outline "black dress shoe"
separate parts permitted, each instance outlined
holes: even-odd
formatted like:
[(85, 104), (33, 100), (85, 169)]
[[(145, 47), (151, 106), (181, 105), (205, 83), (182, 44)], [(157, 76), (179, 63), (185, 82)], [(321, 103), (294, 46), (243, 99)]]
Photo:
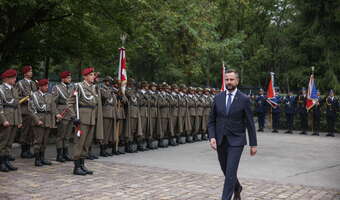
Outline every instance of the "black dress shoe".
[(334, 133), (329, 133), (325, 136), (330, 137), (334, 137), (335, 136)]
[(241, 196), (242, 186), (241, 186), (236, 190), (234, 192), (234, 196), (233, 200), (241, 200)]
[(5, 166), (11, 171), (15, 171), (19, 168), (13, 166), (10, 162), (9, 159), (9, 157), (8, 156), (3, 157), (5, 158), (4, 161)]
[(272, 133), (278, 133), (278, 131), (277, 130), (273, 130)]
[(308, 134), (304, 131), (300, 132), (301, 135), (306, 135)]
[(316, 132), (311, 135), (315, 136), (319, 136), (319, 133)]

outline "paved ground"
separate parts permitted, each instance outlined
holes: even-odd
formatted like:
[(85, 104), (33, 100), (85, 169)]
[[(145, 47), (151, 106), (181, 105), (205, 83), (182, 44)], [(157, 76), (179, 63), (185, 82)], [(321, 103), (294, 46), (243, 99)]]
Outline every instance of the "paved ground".
[[(21, 169), (16, 172), (0, 173), (0, 199), (103, 199), (132, 200), (136, 199), (153, 200), (171, 199), (180, 200), (212, 200), (219, 199), (222, 188), (223, 179), (216, 158), (216, 154), (210, 150), (206, 142), (188, 144), (170, 148), (100, 159), (96, 161), (88, 161), (88, 167), (95, 171), (95, 175), (82, 177), (71, 175), (73, 163), (66, 163), (62, 164), (54, 162), (54, 166), (38, 168), (33, 167), (33, 161), (19, 159), (14, 163)], [(239, 172), (240, 181), (244, 187), (242, 194), (243, 199), (249, 200), (260, 199), (288, 199), (325, 200), (329, 199), (340, 200), (340, 137), (332, 138), (264, 133), (259, 135), (259, 151), (257, 157), (250, 157), (247, 148), (243, 155)], [(49, 156), (52, 160), (54, 149), (52, 146), (49, 150)]]

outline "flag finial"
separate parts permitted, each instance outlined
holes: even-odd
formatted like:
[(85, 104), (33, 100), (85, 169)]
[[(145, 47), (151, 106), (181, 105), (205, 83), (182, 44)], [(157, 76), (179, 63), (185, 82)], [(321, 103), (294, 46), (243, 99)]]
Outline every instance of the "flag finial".
[(120, 37), (120, 38), (122, 42), (122, 47), (124, 47), (126, 39), (127, 39), (127, 34), (126, 33), (122, 33)]

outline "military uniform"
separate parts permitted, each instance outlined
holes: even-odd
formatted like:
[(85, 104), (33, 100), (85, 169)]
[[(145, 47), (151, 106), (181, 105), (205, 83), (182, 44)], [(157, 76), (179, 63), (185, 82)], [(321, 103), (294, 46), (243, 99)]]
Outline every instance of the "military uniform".
[[(21, 104), (21, 110), (23, 123), (23, 127), (21, 130), (21, 132), (19, 140), (21, 144), (21, 157), (24, 158), (33, 158), (33, 155), (30, 150), (32, 142), (33, 142), (33, 135), (31, 123), (32, 119), (28, 110), (28, 99), (33, 92), (37, 91), (37, 87), (36, 82), (33, 81), (28, 79), (23, 79), (19, 81), (18, 81), (15, 87), (17, 88), (20, 100), (24, 100)], [(24, 74), (28, 72), (28, 71), (33, 69), (29, 66), (25, 66), (23, 69)]]
[[(118, 103), (117, 98), (115, 91), (112, 86), (109, 86), (104, 84), (101, 88), (102, 101), (103, 113), (103, 123), (104, 137), (103, 142), (100, 148), (101, 148), (100, 156), (105, 156), (103, 157), (112, 156), (112, 154), (106, 151), (109, 147), (111, 143), (111, 145), (112, 149), (115, 149), (115, 139), (114, 135), (116, 126), (116, 122), (117, 104)], [(112, 78), (110, 77), (105, 77), (107, 78), (103, 80), (112, 82)], [(112, 151), (115, 152), (114, 150)]]
[[(35, 166), (50, 165), (52, 164), (45, 159), (45, 151), (47, 147), (47, 144), (50, 132), (51, 129), (56, 127), (55, 120), (57, 112), (55, 101), (55, 97), (48, 93), (41, 92), (43, 90), (39, 90), (34, 92), (31, 97), (28, 103), (28, 108), (31, 114), (32, 119), (31, 123), (34, 135), (33, 140), (33, 146), (35, 158)], [(47, 79), (43, 79), (38, 82), (40, 87), (44, 85), (48, 84)], [(42, 124), (38, 123), (42, 122)]]
[[(186, 93), (187, 89), (185, 85), (183, 84), (180, 85), (181, 91), (179, 94), (179, 127), (182, 139), (181, 138), (180, 143), (184, 143), (187, 141), (183, 141), (183, 137), (184, 137), (188, 136), (185, 134), (190, 133), (191, 133), (192, 128), (191, 127), (189, 111), (188, 102), (188, 97)], [(190, 137), (186, 138), (190, 140)]]
[(265, 126), (265, 118), (267, 110), (267, 106), (266, 97), (263, 95), (259, 95), (255, 100), (255, 112), (258, 118), (259, 132), (263, 132), (263, 130)]
[[(7, 172), (10, 170), (17, 170), (17, 168), (13, 166), (10, 162), (10, 155), (12, 147), (13, 142), (16, 134), (17, 128), (21, 126), (22, 122), (21, 110), (19, 104), (19, 97), (16, 90), (13, 86), (6, 83), (0, 84), (0, 171)], [(16, 76), (16, 71), (10, 69), (5, 71), (2, 75), (4, 77), (11, 77)], [(4, 122), (9, 122), (8, 126), (4, 127)]]
[(167, 88), (167, 84), (165, 83), (164, 82), (161, 86), (161, 90), (158, 94), (159, 115), (161, 122), (161, 127), (160, 125), (161, 130), (159, 131), (160, 133), (160, 137), (159, 146), (162, 147), (167, 147), (169, 142), (169, 137), (170, 139), (173, 135), (172, 120), (171, 122), (170, 101), (169, 96), (165, 90)]
[(132, 153), (137, 151), (137, 146), (136, 142), (138, 141), (142, 141), (143, 140), (143, 136), (141, 126), (141, 119), (139, 111), (139, 107), (137, 95), (136, 90), (133, 88), (127, 88), (126, 91), (126, 96), (128, 100), (127, 105), (127, 120), (125, 121), (126, 125), (125, 133), (125, 138), (127, 142), (127, 152)]
[(202, 94), (203, 90), (202, 88), (197, 88), (195, 96), (196, 104), (196, 110), (195, 127), (196, 137), (194, 137), (195, 142), (196, 141), (198, 141), (202, 140), (202, 133), (205, 131), (203, 130), (204, 128), (202, 127), (207, 125), (205, 123), (204, 125), (203, 116), (204, 109), (205, 99), (204, 99)]
[(308, 115), (307, 110), (305, 106), (306, 105), (306, 101), (307, 99), (305, 94), (300, 94), (297, 98), (297, 112), (298, 112), (300, 117), (300, 121), (302, 132), (299, 134), (307, 134), (308, 124)]
[(294, 96), (290, 96), (288, 95), (284, 98), (283, 102), (285, 107), (284, 108), (286, 116), (287, 129), (289, 129), (284, 133), (292, 133), (294, 120), (295, 111), (296, 99)]
[(69, 155), (68, 151), (70, 138), (74, 136), (73, 131), (72, 133), (73, 125), (72, 118), (76, 117), (75, 116), (71, 114), (70, 110), (67, 107), (67, 100), (71, 93), (72, 87), (68, 84), (66, 84), (62, 82), (53, 87), (52, 90), (52, 95), (55, 97), (57, 105), (57, 112), (64, 117), (60, 120), (58, 120), (57, 127), (56, 147), (57, 149), (57, 158), (56, 160), (60, 162), (68, 161), (72, 161), (72, 160)]
[(332, 96), (328, 96), (325, 101), (326, 105), (326, 116), (328, 128), (328, 132), (327, 136), (329, 136), (334, 137), (335, 127), (337, 117), (337, 113), (339, 109), (339, 101), (336, 97)]
[[(71, 95), (68, 99), (67, 104), (72, 113), (75, 113), (76, 101), (76, 96), (78, 96), (79, 104), (79, 114), (78, 118), (76, 122), (76, 133), (77, 135), (74, 140), (74, 144), (73, 157), (75, 161), (74, 174), (79, 175), (93, 174), (93, 172), (87, 169), (84, 164), (84, 159), (88, 157), (89, 149), (93, 140), (94, 136), (96, 140), (100, 141), (104, 139), (103, 130), (103, 116), (102, 109), (101, 96), (99, 92), (99, 88), (94, 84), (83, 81), (84, 82), (77, 83), (74, 90)], [(82, 73), (85, 76), (90, 76), (94, 69), (92, 68), (85, 68)]]
[(139, 143), (138, 145), (138, 149), (142, 151), (147, 150), (146, 143), (145, 139), (146, 140), (152, 140), (152, 136), (149, 135), (148, 129), (149, 115), (150, 103), (150, 99), (147, 88), (148, 86), (148, 84), (145, 80), (144, 82), (143, 80), (142, 85), (143, 88), (138, 91), (138, 97), (139, 107), (141, 122), (141, 127), (143, 135), (144, 140)]
[(280, 122), (281, 108), (280, 106), (281, 102), (281, 98), (280, 96), (276, 96), (277, 100), (278, 98), (277, 105), (278, 106), (273, 107), (272, 112), (272, 117), (273, 131), (271, 132), (276, 133), (277, 133), (280, 126)]
[(202, 138), (203, 140), (207, 140), (208, 139), (207, 134), (207, 127), (209, 115), (211, 110), (212, 100), (210, 93), (210, 89), (208, 88), (205, 89), (205, 94), (203, 95), (204, 103), (203, 117), (202, 122), (202, 128), (203, 134)]
[(114, 140), (116, 143), (115, 145), (116, 147), (115, 151), (112, 153), (117, 154), (124, 154), (125, 152), (125, 128), (124, 126), (126, 118), (125, 110), (124, 108), (128, 101), (126, 97), (124, 95), (120, 94), (117, 97), (118, 102), (117, 103), (117, 111), (116, 115), (117, 119), (116, 125), (117, 123), (117, 127), (115, 131), (115, 135)]
[[(159, 98), (156, 91), (149, 90), (150, 100), (149, 119), (149, 136), (153, 139), (150, 141), (149, 139), (148, 143), (148, 147), (151, 149), (154, 149), (158, 147), (158, 140), (160, 139), (161, 133), (160, 125), (161, 125), (158, 114), (159, 105), (158, 104), (158, 98)], [(157, 87), (157, 84), (155, 83), (151, 83), (151, 87)]]
[(313, 132), (312, 136), (313, 135), (319, 136), (320, 126), (321, 116), (321, 112), (322, 114), (321, 108), (323, 105), (323, 100), (319, 97), (321, 96), (318, 96), (318, 100), (317, 101), (313, 107), (312, 109), (313, 119)]

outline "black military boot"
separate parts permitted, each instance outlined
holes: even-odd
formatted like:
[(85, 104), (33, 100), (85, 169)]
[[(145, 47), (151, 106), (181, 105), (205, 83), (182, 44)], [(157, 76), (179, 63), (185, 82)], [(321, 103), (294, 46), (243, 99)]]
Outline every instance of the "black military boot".
[(89, 170), (85, 167), (85, 164), (84, 159), (80, 159), (80, 166), (83, 171), (87, 174), (92, 175), (93, 173), (93, 171)]
[(334, 137), (335, 136), (334, 133), (331, 132), (326, 135), (328, 137)]
[(16, 160), (15, 157), (14, 157), (10, 155), (8, 157), (10, 162), (11, 161), (15, 161)]
[(117, 150), (115, 145), (113, 143), (112, 148), (112, 155), (119, 155), (119, 152)]
[(76, 175), (81, 175), (83, 176), (87, 174), (86, 172), (82, 170), (81, 165), (81, 161), (79, 160), (74, 160), (74, 167), (73, 174)]
[(4, 159), (4, 161), (3, 161), (5, 165), (10, 171), (14, 171), (18, 170), (18, 168), (13, 166), (10, 162), (9, 157), (10, 156), (5, 156)]
[(31, 145), (27, 145), (26, 149), (27, 155), (27, 156), (29, 159), (34, 158), (34, 155), (31, 151)]
[(57, 148), (57, 154), (56, 161), (61, 162), (65, 162), (65, 161), (62, 154), (62, 149), (61, 148)]
[(35, 154), (34, 152), (35, 160), (35, 166), (39, 167), (42, 166), (43, 166), (43, 165), (40, 158), (40, 154), (41, 153), (37, 152)]
[(9, 172), (9, 169), (7, 167), (4, 162), (4, 157), (2, 156), (0, 156), (0, 171), (3, 172)]
[(90, 146), (88, 154), (88, 159), (92, 160), (97, 159), (99, 158), (93, 154), (92, 151), (92, 147)]
[(104, 145), (100, 145), (100, 156), (103, 157), (108, 157), (108, 156), (105, 151), (105, 146)]
[(51, 165), (53, 164), (49, 161), (45, 159), (45, 152), (43, 151), (44, 152), (40, 152), (40, 157), (41, 155), (40, 159), (41, 157), (41, 163), (44, 165)]
[(27, 151), (27, 145), (26, 144), (22, 144), (21, 147), (21, 152), (20, 157), (24, 159), (27, 158), (28, 158)]
[(105, 150), (104, 152), (105, 152), (107, 156), (112, 156), (114, 155), (106, 150), (108, 149), (110, 145), (108, 144), (104, 146)]
[(63, 159), (66, 161), (73, 161), (73, 159), (69, 156), (68, 149), (69, 148), (63, 148)]

